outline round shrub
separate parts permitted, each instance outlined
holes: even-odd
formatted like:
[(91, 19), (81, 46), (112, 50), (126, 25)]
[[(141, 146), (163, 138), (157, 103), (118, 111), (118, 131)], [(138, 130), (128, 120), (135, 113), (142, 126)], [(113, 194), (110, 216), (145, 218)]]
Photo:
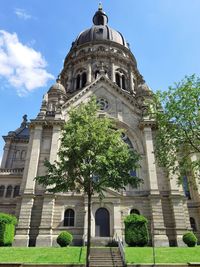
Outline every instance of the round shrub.
[(189, 247), (194, 247), (197, 243), (197, 239), (193, 232), (188, 232), (184, 234), (183, 237), (183, 242)]
[(57, 242), (61, 247), (65, 247), (69, 245), (70, 245), (71, 241), (72, 243), (73, 237), (69, 232), (66, 231), (64, 231), (60, 233), (57, 238)]
[(137, 246), (141, 247), (147, 245), (149, 241), (149, 237), (147, 225), (147, 220), (144, 216), (136, 214), (132, 214), (128, 216), (127, 216), (124, 221), (125, 225), (125, 239), (126, 243), (130, 246)]
[(2, 213), (0, 213), (0, 246), (11, 246), (14, 239), (15, 227), (15, 226), (17, 223), (17, 221), (16, 217), (13, 216), (8, 214)]

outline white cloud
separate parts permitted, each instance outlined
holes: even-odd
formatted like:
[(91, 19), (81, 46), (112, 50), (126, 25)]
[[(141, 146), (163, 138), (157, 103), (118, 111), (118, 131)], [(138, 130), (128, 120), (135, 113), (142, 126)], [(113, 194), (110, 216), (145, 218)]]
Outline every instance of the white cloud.
[(25, 10), (20, 8), (16, 8), (15, 11), (14, 11), (18, 18), (26, 20), (33, 18), (30, 14), (28, 14)]
[(23, 44), (20, 42), (16, 33), (13, 34), (3, 30), (0, 30), (0, 77), (5, 78), (9, 83), (9, 84), (15, 88), (20, 96), (24, 95), (28, 92), (40, 87), (45, 86), (49, 79), (54, 79), (54, 76), (46, 71), (47, 64), (44, 58), (41, 53), (28, 46)]

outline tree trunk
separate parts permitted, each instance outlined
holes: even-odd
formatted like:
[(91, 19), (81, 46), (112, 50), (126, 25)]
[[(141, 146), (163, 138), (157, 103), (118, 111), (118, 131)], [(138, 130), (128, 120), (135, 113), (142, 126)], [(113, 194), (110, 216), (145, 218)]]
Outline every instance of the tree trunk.
[(90, 253), (91, 237), (91, 192), (89, 192), (88, 195), (88, 225), (87, 240), (87, 250), (86, 263), (86, 267), (89, 267), (90, 263)]

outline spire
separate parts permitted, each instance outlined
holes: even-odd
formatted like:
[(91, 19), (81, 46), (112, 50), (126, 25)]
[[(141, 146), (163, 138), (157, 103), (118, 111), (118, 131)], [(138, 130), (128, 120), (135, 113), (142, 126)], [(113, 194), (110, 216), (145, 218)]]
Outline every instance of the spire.
[(100, 2), (98, 7), (98, 11), (95, 14), (93, 18), (93, 21), (94, 25), (107, 25), (108, 21), (108, 17), (107, 16), (103, 10), (102, 3)]
[(99, 4), (98, 10), (101, 11), (103, 10), (102, 3), (100, 1)]

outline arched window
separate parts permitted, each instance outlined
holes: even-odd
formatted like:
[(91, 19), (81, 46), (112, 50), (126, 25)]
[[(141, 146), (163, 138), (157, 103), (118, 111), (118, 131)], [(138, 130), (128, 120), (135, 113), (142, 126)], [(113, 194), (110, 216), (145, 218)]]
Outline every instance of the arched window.
[(10, 184), (7, 188), (6, 192), (6, 196), (4, 197), (8, 198), (12, 196), (12, 192), (13, 188)]
[(82, 88), (85, 87), (85, 86), (87, 82), (87, 74), (84, 72), (82, 75)]
[(189, 189), (188, 180), (187, 176), (184, 176), (183, 179), (183, 188), (185, 196), (189, 199), (191, 199), (191, 197)]
[(122, 75), (122, 89), (126, 90), (126, 86), (125, 77), (126, 76)]
[(116, 83), (120, 88), (120, 77), (119, 73), (116, 73)]
[(66, 209), (68, 210), (65, 210), (64, 217), (64, 226), (74, 226), (75, 216), (75, 214), (74, 210), (70, 209)]
[(80, 87), (80, 74), (78, 74), (76, 80), (76, 89), (79, 89)]
[(193, 231), (196, 232), (197, 231), (195, 219), (192, 217), (190, 217), (190, 224)]
[(0, 197), (3, 197), (4, 195), (5, 187), (6, 186), (2, 185), (0, 187)]
[[(124, 133), (122, 133), (121, 137), (124, 142), (129, 146), (129, 148), (134, 150), (134, 148), (131, 141), (128, 136)], [(132, 170), (130, 173), (130, 174), (132, 177), (136, 177), (137, 175), (136, 170)]]
[(136, 214), (140, 215), (140, 212), (136, 209), (131, 209), (130, 214)]
[(20, 188), (19, 184), (18, 186), (17, 184), (14, 188), (13, 198), (14, 196), (14, 198), (18, 196), (19, 196)]

